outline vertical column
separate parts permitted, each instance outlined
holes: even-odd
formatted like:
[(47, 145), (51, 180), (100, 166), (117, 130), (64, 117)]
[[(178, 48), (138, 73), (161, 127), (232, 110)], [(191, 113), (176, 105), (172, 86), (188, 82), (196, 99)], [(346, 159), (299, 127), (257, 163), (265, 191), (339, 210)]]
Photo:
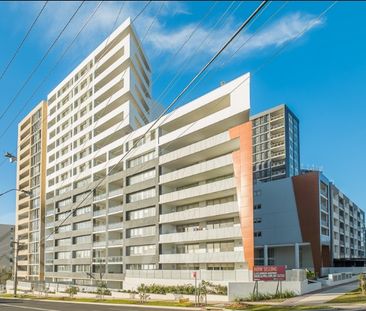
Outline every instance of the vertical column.
[(267, 266), (268, 264), (268, 245), (264, 245), (264, 265)]
[(300, 245), (297, 243), (295, 243), (295, 268), (298, 269), (300, 268)]

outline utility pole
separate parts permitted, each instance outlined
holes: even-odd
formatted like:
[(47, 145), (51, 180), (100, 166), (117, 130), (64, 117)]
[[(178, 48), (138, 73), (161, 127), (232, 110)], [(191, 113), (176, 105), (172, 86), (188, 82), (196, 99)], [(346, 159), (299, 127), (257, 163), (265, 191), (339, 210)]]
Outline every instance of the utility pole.
[(14, 282), (13, 286), (14, 292), (14, 297), (18, 296), (17, 295), (17, 285), (18, 279), (17, 281), (18, 267), (18, 263), (19, 245), (19, 240), (15, 240), (17, 241), (11, 242), (16, 245), (15, 252), (15, 256), (14, 260), (15, 264), (14, 271)]

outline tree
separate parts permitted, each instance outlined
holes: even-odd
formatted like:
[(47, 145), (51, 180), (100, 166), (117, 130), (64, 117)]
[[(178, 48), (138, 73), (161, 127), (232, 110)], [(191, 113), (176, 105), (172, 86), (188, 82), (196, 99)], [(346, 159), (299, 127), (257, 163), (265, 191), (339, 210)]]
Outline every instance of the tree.
[(145, 303), (149, 297), (149, 295), (147, 293), (147, 286), (145, 284), (141, 284), (137, 289), (139, 294), (140, 299), (140, 303)]
[(98, 281), (97, 292), (98, 297), (99, 297), (103, 300), (105, 295), (110, 295), (110, 291), (107, 286), (106, 282), (100, 281), (99, 283)]
[(79, 290), (78, 288), (74, 286), (71, 286), (67, 288), (65, 292), (69, 294), (70, 298), (73, 298), (75, 294), (76, 295), (77, 294)]
[(366, 294), (366, 279), (364, 274), (362, 273), (361, 273), (358, 278), (359, 278), (359, 279), (360, 288), (363, 296), (364, 295)]

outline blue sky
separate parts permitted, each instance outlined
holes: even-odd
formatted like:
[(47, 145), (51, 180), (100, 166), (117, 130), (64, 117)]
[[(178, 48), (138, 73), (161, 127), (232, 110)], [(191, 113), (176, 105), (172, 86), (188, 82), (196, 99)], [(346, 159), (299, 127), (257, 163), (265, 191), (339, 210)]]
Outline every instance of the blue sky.
[[(202, 81), (180, 101), (179, 105), (216, 87), (223, 81), (228, 81), (248, 71), (253, 73), (251, 80), (251, 105), (253, 114), (281, 103), (286, 103), (300, 119), (301, 147), (301, 162), (303, 167), (318, 167), (361, 207), (366, 207), (366, 198), (364, 194), (366, 167), (362, 165), (366, 151), (365, 100), (366, 52), (364, 18), (366, 10), (366, 2), (339, 2), (325, 15), (319, 16), (332, 2), (277, 2), (270, 4), (254, 22), (227, 50), (217, 61)], [(260, 2), (153, 2), (136, 21), (135, 25), (151, 63), (153, 72), (153, 94), (166, 106), (219, 48), (222, 44)], [(0, 123), (0, 152), (10, 151), (15, 153), (17, 140), (17, 123), (86, 56), (110, 33), (122, 3), (115, 2), (103, 3), (60, 64), (27, 104), (29, 98), (50, 70), (96, 6), (97, 1), (84, 4), (42, 65), (14, 102)], [(8, 105), (78, 5), (78, 2), (53, 2), (48, 4), (19, 54), (0, 83), (0, 115)], [(0, 72), (5, 66), (42, 6), (43, 2), (0, 2)], [(0, 193), (15, 187), (15, 165), (0, 160)], [(11, 193), (0, 198), (0, 223), (14, 223), (15, 195)], [(130, 2), (123, 5), (117, 24), (121, 23), (128, 16), (134, 17), (144, 4), (140, 2)], [(178, 79), (165, 96), (159, 96), (177, 73)], [(181, 48), (184, 43), (191, 35), (190, 40)], [(13, 121), (16, 114), (20, 115)]]

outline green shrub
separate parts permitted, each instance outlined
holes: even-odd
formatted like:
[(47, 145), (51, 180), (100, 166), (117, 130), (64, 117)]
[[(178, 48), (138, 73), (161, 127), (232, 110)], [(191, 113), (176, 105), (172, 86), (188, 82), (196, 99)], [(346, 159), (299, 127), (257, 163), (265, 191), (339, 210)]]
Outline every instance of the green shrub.
[[(192, 284), (178, 285), (173, 286), (154, 284), (149, 285), (144, 285), (144, 289), (147, 293), (154, 294), (166, 294), (170, 293), (170, 294), (193, 295), (195, 294), (195, 288)], [(207, 294), (222, 295), (227, 295), (227, 287), (225, 286), (213, 284), (209, 282), (203, 281), (200, 283), (205, 285), (205, 290)]]
[(79, 290), (78, 288), (74, 286), (72, 286), (68, 287), (65, 291), (68, 295), (69, 293), (70, 298), (74, 298), (72, 297), (77, 294)]
[(279, 292), (275, 294), (264, 293), (260, 293), (256, 294), (257, 293), (251, 293), (247, 299), (241, 299), (235, 300), (236, 302), (249, 301), (258, 301), (276, 299), (291, 298), (297, 295), (295, 293), (294, 291), (287, 291), (287, 290), (281, 293)]

